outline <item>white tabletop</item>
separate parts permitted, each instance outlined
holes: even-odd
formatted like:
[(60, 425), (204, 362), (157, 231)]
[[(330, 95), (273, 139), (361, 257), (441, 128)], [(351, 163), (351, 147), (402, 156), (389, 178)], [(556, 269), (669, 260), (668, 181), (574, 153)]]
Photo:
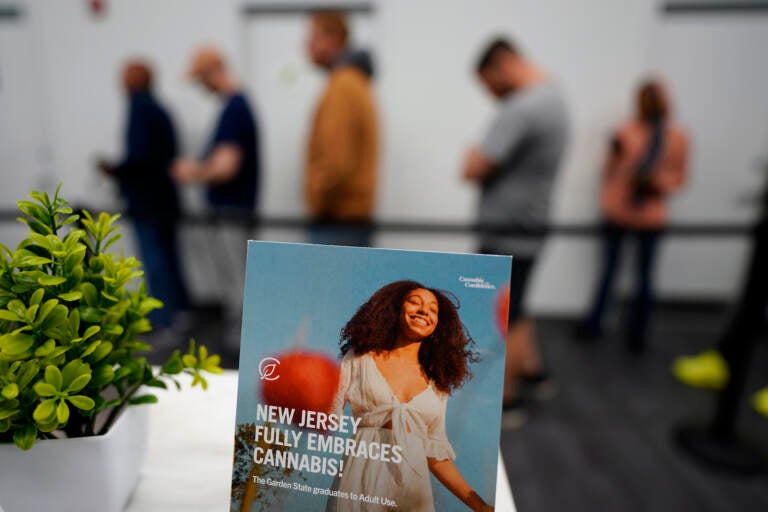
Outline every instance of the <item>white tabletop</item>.
[[(227, 371), (222, 375), (209, 377), (209, 390), (205, 392), (198, 388), (178, 392), (174, 389), (167, 391), (159, 390), (160, 403), (151, 406), (148, 447), (138, 486), (125, 512), (221, 512), (229, 509), (229, 499), (237, 387), (237, 372)], [(515, 507), (500, 457), (497, 484), (496, 510), (500, 512), (515, 512)]]

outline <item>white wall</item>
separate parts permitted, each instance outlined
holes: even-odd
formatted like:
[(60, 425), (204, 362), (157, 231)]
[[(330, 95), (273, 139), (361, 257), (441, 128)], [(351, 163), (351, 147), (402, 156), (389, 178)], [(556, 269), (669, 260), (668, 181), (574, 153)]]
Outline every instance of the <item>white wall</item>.
[[(375, 10), (362, 24), (375, 49), (380, 72), (376, 87), (384, 128), (379, 219), (471, 221), (476, 193), (457, 179), (458, 166), (465, 148), (479, 137), (494, 107), (475, 81), (471, 69), (481, 44), (494, 34), (512, 35), (528, 54), (550, 70), (561, 85), (570, 107), (572, 140), (556, 190), (555, 220), (570, 223), (593, 222), (596, 218), (597, 169), (610, 129), (631, 113), (631, 94), (639, 78), (651, 70), (667, 75), (678, 100), (678, 117), (689, 127), (695, 144), (691, 184), (673, 203), (673, 219), (681, 221), (746, 221), (753, 212), (736, 205), (739, 195), (755, 187), (754, 161), (766, 153), (768, 110), (761, 96), (768, 85), (768, 69), (760, 65), (754, 49), (768, 45), (768, 18), (718, 17), (663, 18), (653, 0), (626, 2), (603, 0), (529, 2), (525, 1), (391, 0), (373, 2)], [(15, 0), (25, 12), (18, 24), (0, 23), (0, 77), (12, 68), (13, 85), (0, 87), (0, 106), (15, 105), (0, 118), (0, 207), (10, 206), (23, 190), (65, 182), (65, 194), (73, 201), (106, 208), (117, 208), (114, 189), (92, 170), (92, 158), (101, 153), (118, 156), (123, 104), (116, 85), (120, 63), (131, 54), (151, 55), (158, 70), (159, 94), (176, 116), (186, 152), (198, 153), (216, 109), (216, 103), (185, 81), (183, 75), (189, 52), (200, 42), (215, 42), (228, 52), (258, 104), (270, 151), (301, 155), (301, 135), (270, 137), (269, 116), (286, 115), (280, 131), (295, 126), (295, 134), (305, 133), (306, 123), (290, 104), (292, 82), (284, 77), (285, 95), (261, 85), (296, 55), (300, 42), (291, 48), (279, 42), (263, 52), (267, 34), (266, 21), (242, 16), (238, 0), (111, 0), (104, 18), (94, 19), (80, 0)], [(734, 290), (744, 250), (743, 242), (676, 239), (665, 243), (659, 268), (661, 293), (668, 296), (690, 295), (728, 297)], [(589, 293), (594, 275), (596, 248), (592, 241), (557, 237), (551, 241), (535, 279), (532, 302), (539, 311), (578, 311)], [(264, 202), (267, 214), (301, 213), (297, 190), (301, 169), (297, 164), (267, 166), (265, 180), (269, 197)], [(383, 246), (461, 250), (473, 249), (472, 237), (381, 234), (377, 242)], [(196, 190), (186, 194), (192, 208), (200, 206)], [(274, 231), (262, 235), (284, 239), (297, 235)], [(4, 243), (16, 236), (0, 225)]]

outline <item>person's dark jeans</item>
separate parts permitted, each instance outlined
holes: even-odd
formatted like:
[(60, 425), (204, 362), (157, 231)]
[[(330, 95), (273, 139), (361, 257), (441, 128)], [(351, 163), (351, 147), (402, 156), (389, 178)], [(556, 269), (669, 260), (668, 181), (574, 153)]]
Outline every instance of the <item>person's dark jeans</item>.
[(372, 227), (366, 224), (347, 224), (317, 223), (310, 226), (307, 234), (309, 243), (315, 244), (344, 246), (367, 247), (371, 245), (373, 231)]
[(175, 314), (189, 307), (189, 298), (183, 277), (178, 253), (177, 230), (177, 224), (175, 220), (169, 219), (149, 219), (135, 218), (133, 222), (144, 267), (147, 284), (151, 295), (164, 303), (164, 307), (151, 312), (149, 317), (154, 327), (167, 327), (171, 325)]
[(718, 341), (718, 349), (727, 360), (738, 359), (743, 350), (750, 351), (765, 321), (768, 304), (768, 221), (756, 229), (750, 258), (738, 301), (728, 323), (727, 327)]
[(746, 388), (752, 355), (759, 339), (759, 335), (765, 324), (768, 301), (768, 218), (755, 228), (751, 255), (738, 301), (726, 327), (716, 346), (727, 362), (730, 370), (729, 383), (720, 395), (716, 414), (712, 426), (714, 434), (726, 438), (732, 435), (741, 399)]
[(631, 349), (642, 349), (644, 345), (654, 300), (653, 275), (660, 230), (632, 230), (611, 222), (605, 222), (603, 226), (601, 272), (598, 286), (587, 319), (587, 325), (595, 333), (601, 332), (603, 317), (609, 301), (616, 273), (619, 266), (623, 240), (627, 235), (636, 238), (638, 253), (635, 276), (635, 292), (626, 328)]

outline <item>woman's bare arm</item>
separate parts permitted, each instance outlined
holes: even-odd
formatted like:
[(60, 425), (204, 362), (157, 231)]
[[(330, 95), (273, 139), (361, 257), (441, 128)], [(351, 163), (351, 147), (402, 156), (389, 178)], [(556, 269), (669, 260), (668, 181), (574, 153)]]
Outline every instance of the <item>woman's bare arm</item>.
[(475, 492), (462, 476), (451, 459), (438, 460), (433, 458), (427, 458), (428, 465), (433, 475), (449, 490), (471, 509), (475, 512), (484, 512), (493, 511), (494, 508), (483, 501), (481, 497)]

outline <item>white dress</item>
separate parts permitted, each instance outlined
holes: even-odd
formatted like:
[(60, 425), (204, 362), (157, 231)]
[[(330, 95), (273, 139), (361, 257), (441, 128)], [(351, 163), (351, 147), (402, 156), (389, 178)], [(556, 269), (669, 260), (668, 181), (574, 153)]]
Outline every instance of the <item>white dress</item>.
[[(448, 395), (435, 389), (431, 380), (426, 389), (406, 403), (399, 402), (376, 365), (371, 352), (356, 357), (350, 350), (342, 360), (339, 388), (334, 401), (333, 413), (342, 414), (345, 403), (349, 402), (354, 418), (362, 418), (354, 438), (359, 441), (385, 443), (402, 446), (403, 458), (400, 463), (386, 462), (351, 456), (345, 457), (342, 475), (334, 480), (333, 489), (350, 493), (361, 494), (393, 500), (398, 508), (335, 497), (328, 498), (326, 512), (435, 512), (427, 457), (443, 460), (455, 458), (455, 454), (446, 436), (445, 423), (446, 406)], [(391, 421), (392, 429), (382, 427)]]

